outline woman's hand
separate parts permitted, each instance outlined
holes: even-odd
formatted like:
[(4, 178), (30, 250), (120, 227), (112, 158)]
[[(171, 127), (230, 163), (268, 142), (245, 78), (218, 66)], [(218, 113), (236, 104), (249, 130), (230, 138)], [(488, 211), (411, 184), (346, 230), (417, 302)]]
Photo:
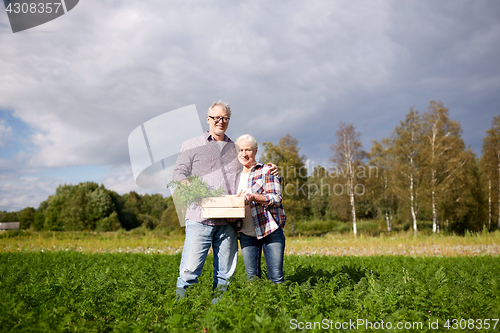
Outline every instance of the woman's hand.
[(245, 205), (249, 205), (251, 201), (254, 201), (253, 194), (245, 192), (242, 190), (240, 190), (236, 196), (239, 197), (244, 197), (245, 203)]
[(255, 201), (255, 197), (253, 193), (246, 193), (245, 196), (245, 205), (249, 205), (252, 201)]

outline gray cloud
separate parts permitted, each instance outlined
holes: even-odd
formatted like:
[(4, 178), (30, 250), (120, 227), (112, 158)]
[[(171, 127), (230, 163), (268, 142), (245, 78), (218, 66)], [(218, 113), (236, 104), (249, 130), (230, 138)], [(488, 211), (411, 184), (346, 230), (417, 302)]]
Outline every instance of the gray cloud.
[[(0, 109), (10, 110), (34, 130), (31, 140), (37, 151), (24, 157), (22, 167), (15, 158), (3, 161), (3, 170), (10, 168), (19, 179), (36, 178), (38, 170), (87, 165), (100, 166), (110, 173), (98, 179), (122, 191), (135, 188), (128, 164), (127, 137), (132, 130), (145, 121), (165, 112), (196, 103), (201, 121), (205, 125), (205, 112), (213, 100), (224, 99), (231, 104), (234, 114), (227, 134), (234, 138), (243, 133), (251, 133), (260, 141), (276, 141), (288, 132), (298, 139), (302, 154), (319, 163), (326, 163), (330, 157), (329, 145), (335, 141), (334, 134), (340, 121), (351, 123), (361, 132), (365, 149), (369, 149), (371, 139), (387, 138), (412, 105), (424, 112), (430, 99), (441, 100), (450, 110), (450, 116), (462, 124), (465, 142), (479, 154), (481, 141), (494, 116), (499, 113), (500, 68), (498, 58), (500, 43), (500, 4), (496, 1), (375, 1), (349, 2), (337, 1), (303, 2), (298, 1), (237, 3), (228, 1), (207, 2), (125, 1), (120, 2), (85, 0), (63, 17), (24, 33), (9, 34), (6, 15), (0, 15)], [(114, 176), (117, 167), (124, 176), (128, 171), (132, 183), (123, 187), (122, 178)], [(26, 189), (21, 180), (10, 188)], [(1, 197), (2, 207), (9, 207), (9, 200)]]

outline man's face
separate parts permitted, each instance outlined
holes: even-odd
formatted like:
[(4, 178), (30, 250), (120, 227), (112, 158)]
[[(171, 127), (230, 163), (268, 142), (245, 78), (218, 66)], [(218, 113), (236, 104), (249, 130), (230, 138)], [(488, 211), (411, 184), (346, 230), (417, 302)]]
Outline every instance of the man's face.
[(213, 108), (211, 112), (211, 116), (207, 116), (207, 122), (209, 125), (209, 132), (215, 134), (219, 136), (223, 136), (228, 127), (228, 121), (223, 121), (225, 120), (221, 119), (217, 122), (218, 121), (215, 121), (221, 117), (227, 119), (228, 115), (227, 111), (217, 106)]

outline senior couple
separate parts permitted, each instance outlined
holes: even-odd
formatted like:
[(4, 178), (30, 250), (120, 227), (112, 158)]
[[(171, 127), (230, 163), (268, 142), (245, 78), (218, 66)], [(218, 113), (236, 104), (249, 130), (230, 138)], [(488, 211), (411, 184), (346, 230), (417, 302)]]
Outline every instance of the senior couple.
[[(234, 142), (225, 135), (231, 115), (230, 106), (219, 100), (208, 109), (207, 120), (210, 129), (201, 136), (185, 141), (182, 146), (173, 174), (173, 180), (188, 182), (187, 177), (193, 175), (198, 176), (212, 188), (216, 189), (222, 186), (228, 194), (245, 196), (245, 215), (239, 235), (242, 254), (248, 279), (261, 278), (261, 253), (264, 252), (269, 279), (275, 283), (283, 283), (283, 260), (285, 241), (283, 230), (286, 218), (282, 204), (281, 189), (276, 165), (264, 165), (256, 161), (257, 141), (250, 135), (242, 135)], [(213, 290), (216, 292), (211, 304), (216, 303), (227, 287), (236, 267), (238, 250), (238, 234), (232, 225), (236, 219), (202, 219), (200, 205), (191, 204), (186, 211), (185, 222), (185, 240), (177, 283), (176, 300), (184, 298), (188, 287), (197, 283), (210, 248), (213, 247)]]

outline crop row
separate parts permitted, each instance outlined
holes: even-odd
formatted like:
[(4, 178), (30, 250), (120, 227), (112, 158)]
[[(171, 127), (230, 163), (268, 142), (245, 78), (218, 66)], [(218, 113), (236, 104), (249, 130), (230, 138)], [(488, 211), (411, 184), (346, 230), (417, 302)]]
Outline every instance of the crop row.
[(347, 322), (361, 319), (374, 322), (439, 322), (442, 330), (447, 319), (495, 319), (500, 317), (500, 259), (493, 257), (413, 258), (400, 256), (354, 257), (286, 256), (285, 262), (286, 283), (276, 286), (266, 281), (246, 282), (243, 264), (240, 259), (231, 287), (218, 304), (210, 305), (211, 294), (212, 256), (208, 258), (199, 284), (190, 289), (186, 299), (178, 303), (174, 302), (175, 284), (181, 255), (131, 254), (86, 254), (74, 252), (52, 252), (48, 253), (0, 253), (0, 332), (163, 332), (204, 331), (215, 332), (263, 332), (300, 331), (293, 324), (312, 322)]

